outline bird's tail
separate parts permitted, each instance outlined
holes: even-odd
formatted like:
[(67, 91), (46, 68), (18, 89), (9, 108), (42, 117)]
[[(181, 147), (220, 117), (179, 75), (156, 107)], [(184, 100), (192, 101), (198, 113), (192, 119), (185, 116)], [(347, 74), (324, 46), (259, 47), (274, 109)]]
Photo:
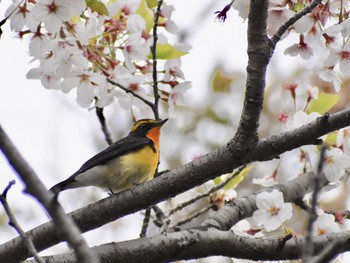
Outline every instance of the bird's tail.
[(70, 185), (71, 183), (75, 182), (74, 178), (69, 177), (69, 178), (55, 185), (51, 188), (50, 187), (50, 191), (51, 191), (56, 195), (60, 194), (58, 193), (65, 190), (71, 188)]

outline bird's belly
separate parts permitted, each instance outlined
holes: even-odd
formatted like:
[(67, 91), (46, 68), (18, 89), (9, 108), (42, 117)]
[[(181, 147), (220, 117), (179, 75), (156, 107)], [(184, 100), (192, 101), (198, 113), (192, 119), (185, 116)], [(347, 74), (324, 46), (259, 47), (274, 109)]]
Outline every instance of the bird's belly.
[(158, 152), (154, 152), (151, 147), (145, 147), (133, 153), (122, 156), (116, 161), (109, 164), (112, 168), (109, 174), (105, 175), (106, 183), (103, 187), (111, 189), (114, 192), (119, 192), (130, 188), (135, 185), (143, 182), (152, 179), (156, 170), (158, 163)]

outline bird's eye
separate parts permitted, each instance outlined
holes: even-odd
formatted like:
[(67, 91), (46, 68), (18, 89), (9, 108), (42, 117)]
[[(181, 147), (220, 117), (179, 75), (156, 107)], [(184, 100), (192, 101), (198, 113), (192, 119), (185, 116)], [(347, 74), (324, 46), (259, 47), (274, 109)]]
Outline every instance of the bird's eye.
[(146, 128), (147, 124), (146, 126), (146, 123), (142, 123), (139, 127), (139, 129), (143, 129)]

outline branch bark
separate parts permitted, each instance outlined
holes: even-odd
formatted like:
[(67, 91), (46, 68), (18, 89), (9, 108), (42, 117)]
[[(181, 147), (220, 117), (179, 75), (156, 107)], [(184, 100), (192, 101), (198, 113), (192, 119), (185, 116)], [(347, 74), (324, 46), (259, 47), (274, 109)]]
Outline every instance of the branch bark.
[[(350, 108), (338, 113), (321, 117), (310, 123), (294, 130), (267, 138), (259, 142), (254, 149), (239, 159), (233, 159), (229, 145), (226, 145), (215, 151), (191, 162), (179, 168), (164, 174), (150, 181), (140, 185), (135, 186), (132, 190), (128, 190), (101, 200), (88, 206), (75, 211), (69, 214), (83, 232), (91, 230), (129, 214), (149, 207), (201, 184), (242, 165), (255, 161), (269, 160), (285, 152), (304, 145), (313, 144), (322, 136), (336, 130), (346, 127), (350, 125)], [(46, 223), (29, 231), (29, 234), (33, 236), (33, 242), (35, 247), (40, 251), (64, 240), (58, 234), (52, 223)], [(13, 258), (17, 261), (25, 259), (23, 255), (27, 255), (28, 251), (19, 237), (7, 242), (0, 246), (0, 263), (2, 259)]]
[[(256, 260), (291, 260), (300, 258), (302, 249), (305, 244), (304, 238), (291, 238), (291, 236), (267, 238), (260, 239), (240, 236), (231, 231), (222, 231), (214, 229), (203, 230), (197, 229), (193, 229), (180, 232), (176, 232), (149, 238), (144, 238), (116, 243), (105, 244), (94, 248), (94, 251), (101, 256), (102, 262), (112, 262), (116, 261), (120, 262), (137, 263), (141, 258), (143, 263), (170, 262), (185, 259), (203, 258), (210, 256), (219, 255), (229, 257)], [(350, 250), (350, 231), (345, 232), (319, 236), (314, 238), (314, 243), (315, 247), (314, 256), (331, 243), (337, 242), (339, 253)], [(45, 257), (46, 263), (57, 263), (64, 262), (66, 263), (77, 262), (73, 253), (70, 253)]]
[[(56, 235), (65, 240), (71, 245), (77, 255), (77, 257), (81, 262), (92, 263), (100, 262), (98, 258), (87, 245), (85, 241), (82, 237), (80, 231), (72, 219), (66, 215), (63, 209), (54, 197), (54, 195), (47, 190), (38, 177), (16, 148), (0, 125), (0, 148), (3, 153), (20, 178), (24, 183), (26, 187), (25, 192), (29, 193), (41, 203), (52, 218), (58, 230)], [(25, 243), (21, 237), (22, 241), (20, 243), (24, 250), (22, 250), (23, 254), (21, 256), (22, 260), (30, 256), (29, 252), (25, 245)], [(5, 256), (0, 262), (10, 262)], [(28, 232), (24, 234), (29, 236), (32, 234)], [(32, 235), (33, 243), (35, 244), (34, 238)]]
[(266, 85), (265, 80), (266, 69), (269, 62), (269, 51), (268, 40), (266, 30), (267, 13), (269, 2), (268, 0), (252, 0), (250, 3), (250, 8), (248, 20), (248, 60), (247, 73), (246, 88), (243, 108), (238, 128), (233, 140), (230, 142), (235, 150), (234, 157), (236, 158), (244, 154), (255, 146), (258, 141), (257, 128), (258, 130), (259, 124), (260, 114), (263, 107), (264, 91)]

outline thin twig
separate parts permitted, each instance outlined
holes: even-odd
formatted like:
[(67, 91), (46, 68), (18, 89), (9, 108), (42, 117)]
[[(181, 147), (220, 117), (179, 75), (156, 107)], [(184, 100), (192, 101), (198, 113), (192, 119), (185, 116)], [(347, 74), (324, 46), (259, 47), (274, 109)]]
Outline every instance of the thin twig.
[(101, 125), (101, 128), (105, 136), (105, 140), (107, 141), (108, 145), (111, 145), (113, 143), (110, 132), (109, 131), (107, 126), (105, 117), (103, 112), (104, 108), (102, 108), (96, 107), (96, 113), (98, 118)]
[(163, 0), (159, 0), (158, 3), (157, 10), (155, 14), (155, 16), (153, 28), (153, 44), (151, 48), (153, 64), (153, 71), (152, 75), (153, 79), (153, 86), (154, 100), (153, 109), (152, 107), (155, 117), (157, 121), (159, 118), (158, 107), (160, 96), (158, 92), (158, 88), (157, 69), (157, 45), (158, 37), (157, 30), (159, 18), (161, 14), (161, 7), (163, 3)]
[(169, 216), (173, 214), (177, 211), (182, 209), (187, 206), (188, 206), (201, 199), (207, 197), (212, 193), (222, 188), (228, 183), (244, 169), (245, 169), (246, 165), (243, 165), (229, 177), (224, 181), (216, 186), (213, 187), (208, 191), (207, 192), (197, 196), (192, 199), (189, 200), (177, 205), (176, 207), (169, 211), (168, 217)]
[(107, 77), (107, 81), (113, 85), (114, 85), (120, 88), (126, 92), (126, 93), (130, 93), (131, 94), (135, 97), (139, 99), (145, 103), (147, 105), (153, 109), (154, 108), (154, 104), (151, 102), (147, 100), (138, 94), (134, 92), (135, 91), (129, 89), (118, 83), (108, 78)]
[(310, 263), (325, 263), (332, 262), (332, 261), (339, 253), (340, 247), (341, 249), (341, 243), (343, 242), (336, 241), (332, 243), (330, 243), (321, 250), (323, 251), (318, 252), (317, 256), (315, 256), (308, 261)]
[(145, 211), (145, 214), (142, 226), (141, 232), (139, 236), (140, 236), (140, 238), (146, 237), (147, 227), (148, 229), (150, 218), (151, 212), (151, 208), (147, 208)]
[(214, 205), (213, 203), (212, 205), (205, 207), (202, 209), (193, 214), (187, 218), (183, 220), (178, 222), (174, 225), (169, 228), (171, 229), (175, 229), (182, 225), (183, 225), (187, 223), (196, 218), (205, 213), (211, 209), (216, 207), (215, 203)]
[(274, 49), (277, 43), (278, 42), (279, 42), (282, 36), (288, 29), (291, 26), (297, 21), (307, 14), (309, 13), (320, 4), (322, 0), (315, 0), (305, 7), (299, 12), (282, 24), (278, 30), (269, 41), (270, 46)]
[(155, 217), (157, 217), (153, 220), (154, 224), (160, 228), (160, 233), (165, 233), (167, 230), (171, 222), (171, 221), (157, 205), (152, 206), (152, 208), (155, 213)]
[(317, 170), (317, 174), (314, 178), (314, 188), (312, 196), (310, 213), (309, 214), (309, 218), (308, 222), (306, 235), (305, 240), (305, 244), (302, 259), (303, 262), (308, 262), (311, 258), (313, 254), (313, 242), (312, 238), (313, 234), (313, 226), (317, 216), (316, 214), (316, 210), (320, 188), (320, 177), (323, 171), (323, 166), (325, 161), (326, 147), (322, 146), (318, 165)]
[(7, 201), (7, 194), (11, 187), (15, 184), (15, 180), (11, 180), (8, 185), (0, 196), (0, 200), (9, 219), (9, 225), (15, 229), (15, 230), (20, 236), (23, 240), (30, 254), (34, 257), (36, 261), (40, 263), (44, 263), (44, 260), (39, 256), (38, 252), (35, 247), (30, 236), (26, 233), (23, 230), (18, 223), (14, 215), (11, 210)]

